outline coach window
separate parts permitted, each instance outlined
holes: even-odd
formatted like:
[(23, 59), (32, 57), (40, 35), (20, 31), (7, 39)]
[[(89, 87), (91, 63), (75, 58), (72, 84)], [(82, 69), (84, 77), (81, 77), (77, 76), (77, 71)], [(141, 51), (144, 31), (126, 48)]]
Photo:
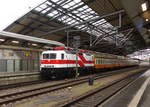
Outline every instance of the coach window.
[(56, 59), (56, 54), (55, 53), (51, 53), (50, 56), (49, 60), (50, 59)]
[(100, 64), (102, 64), (102, 59), (100, 57)]
[(43, 54), (43, 59), (49, 59), (49, 54)]
[(64, 54), (61, 54), (61, 59), (64, 59)]

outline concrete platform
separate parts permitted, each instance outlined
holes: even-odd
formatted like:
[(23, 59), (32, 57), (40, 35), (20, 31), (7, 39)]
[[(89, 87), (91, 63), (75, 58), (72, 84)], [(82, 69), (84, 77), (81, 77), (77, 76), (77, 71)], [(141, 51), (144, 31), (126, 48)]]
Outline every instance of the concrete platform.
[(117, 93), (119, 94), (112, 96), (112, 97), (109, 101), (105, 102), (100, 106), (98, 107), (150, 107), (150, 70), (147, 70), (144, 74), (139, 77), (141, 78), (139, 78), (130, 85), (129, 85), (124, 89), (122, 89), (124, 90)]
[(0, 78), (4, 78), (11, 77), (23, 76), (24, 74), (24, 76), (29, 75), (36, 75), (40, 73), (38, 72), (0, 72)]
[(0, 85), (4, 85), (13, 84), (21, 82), (26, 82), (38, 80), (40, 79), (40, 73), (38, 72), (8, 72), (10, 73), (6, 72), (0, 72)]

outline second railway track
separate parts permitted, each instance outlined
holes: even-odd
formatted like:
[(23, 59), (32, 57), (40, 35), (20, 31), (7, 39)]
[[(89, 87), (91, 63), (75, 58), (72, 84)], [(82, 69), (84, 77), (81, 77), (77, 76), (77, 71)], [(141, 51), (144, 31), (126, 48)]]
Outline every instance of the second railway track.
[(130, 85), (135, 81), (139, 78), (138, 77), (144, 72), (140, 72), (133, 74), (125, 78), (120, 79), (115, 81), (112, 81), (112, 82), (101, 87), (97, 88), (94, 90), (80, 96), (65, 102), (58, 104), (57, 107), (59, 106), (64, 107), (102, 107), (101, 104), (102, 104), (108, 100), (114, 95), (125, 88), (129, 85)]

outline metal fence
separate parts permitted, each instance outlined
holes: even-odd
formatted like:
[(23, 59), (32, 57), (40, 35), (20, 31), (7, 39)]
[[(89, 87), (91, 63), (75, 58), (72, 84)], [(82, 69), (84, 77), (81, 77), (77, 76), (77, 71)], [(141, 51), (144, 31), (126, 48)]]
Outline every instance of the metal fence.
[(0, 72), (28, 72), (39, 71), (40, 64), (39, 59), (0, 59)]

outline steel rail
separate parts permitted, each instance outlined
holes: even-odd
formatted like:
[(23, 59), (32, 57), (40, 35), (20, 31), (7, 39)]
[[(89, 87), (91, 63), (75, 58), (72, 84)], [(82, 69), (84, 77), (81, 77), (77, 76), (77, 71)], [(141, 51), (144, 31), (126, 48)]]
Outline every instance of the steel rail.
[[(58, 104), (57, 106), (65, 107), (76, 106), (76, 105), (81, 107), (86, 105), (86, 104), (90, 106), (91, 107), (96, 107), (98, 106), (107, 100), (112, 96), (134, 81), (138, 79), (136, 78), (139, 77), (143, 72), (143, 70), (139, 71), (141, 72), (136, 73), (122, 79), (120, 79), (116, 81), (112, 81), (112, 82), (108, 84), (103, 86), (103, 87), (98, 88), (93, 91), (90, 92), (78, 97), (73, 99), (74, 100), (63, 102), (63, 104)], [(112, 90), (112, 92), (109, 92), (111, 93), (105, 96), (101, 99), (97, 98), (100, 97), (97, 95), (103, 92), (109, 88), (115, 87), (116, 85), (116, 90)], [(93, 98), (97, 101), (91, 102), (91, 101), (92, 97)], [(120, 86), (118, 89), (117, 85), (121, 85)], [(99, 99), (99, 101), (98, 101), (95, 99)], [(89, 105), (90, 104), (92, 105)]]

